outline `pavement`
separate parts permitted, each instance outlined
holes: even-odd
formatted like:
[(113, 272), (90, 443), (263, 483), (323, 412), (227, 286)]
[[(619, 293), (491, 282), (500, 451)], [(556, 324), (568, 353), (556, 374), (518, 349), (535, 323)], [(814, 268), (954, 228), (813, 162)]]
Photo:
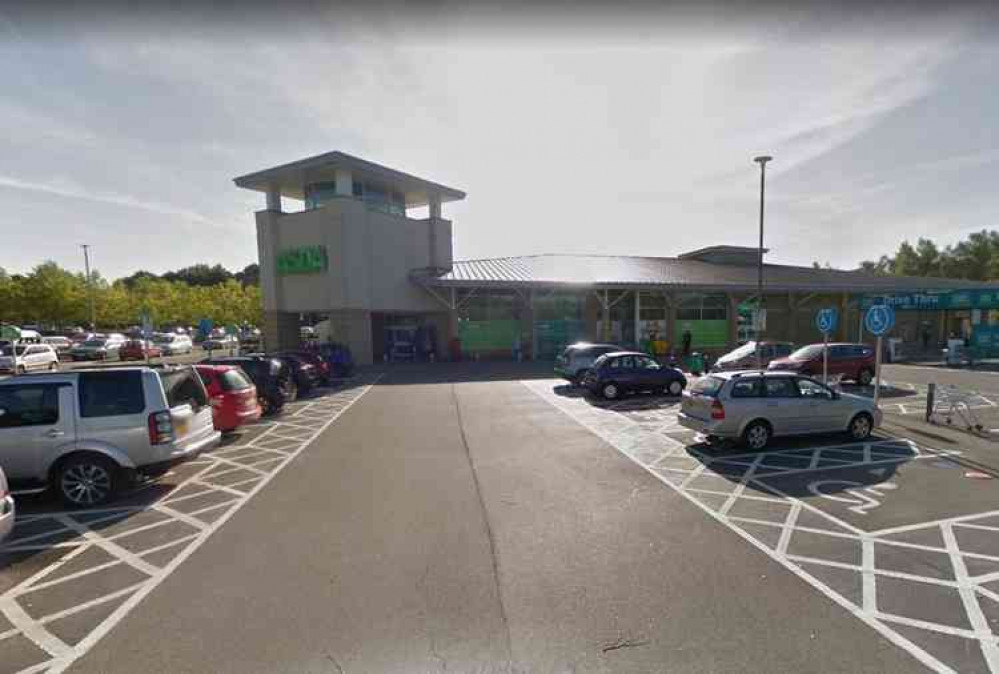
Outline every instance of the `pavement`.
[[(999, 503), (992, 439), (927, 424), (916, 415), (892, 412), (880, 436), (862, 444), (829, 435), (780, 441), (763, 453), (706, 445), (676, 423), (677, 399), (645, 395), (605, 404), (553, 380), (545, 365), (480, 363), (401, 366), (369, 373), (292, 408), (105, 512), (64, 513), (42, 500), (23, 505), (14, 538), (0, 549), (0, 672), (548, 672), (869, 671), (999, 671)], [(919, 385), (919, 369), (885, 370), (900, 390)]]

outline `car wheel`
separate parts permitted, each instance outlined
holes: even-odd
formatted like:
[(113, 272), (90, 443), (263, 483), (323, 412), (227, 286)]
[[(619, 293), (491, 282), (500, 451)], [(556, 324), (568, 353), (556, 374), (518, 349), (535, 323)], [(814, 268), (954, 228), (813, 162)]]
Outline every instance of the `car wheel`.
[(865, 368), (860, 371), (857, 377), (857, 381), (860, 385), (865, 386), (870, 385), (873, 380), (874, 373), (869, 369)]
[(848, 427), (848, 433), (853, 440), (864, 440), (870, 437), (873, 430), (873, 418), (868, 414), (862, 412), (853, 417)]
[(72, 507), (90, 507), (107, 503), (114, 495), (118, 488), (118, 468), (111, 460), (99, 455), (84, 455), (71, 458), (60, 465), (56, 473), (55, 485), (63, 502)]
[(744, 444), (754, 451), (758, 451), (764, 449), (769, 442), (771, 435), (770, 425), (760, 419), (749, 424), (744, 431), (743, 436)]
[(601, 388), (601, 393), (604, 398), (610, 400), (616, 399), (621, 395), (621, 391), (617, 384), (612, 382), (604, 384)]
[(683, 391), (683, 384), (678, 380), (674, 380), (668, 384), (665, 390), (669, 395), (674, 396), (680, 396)]

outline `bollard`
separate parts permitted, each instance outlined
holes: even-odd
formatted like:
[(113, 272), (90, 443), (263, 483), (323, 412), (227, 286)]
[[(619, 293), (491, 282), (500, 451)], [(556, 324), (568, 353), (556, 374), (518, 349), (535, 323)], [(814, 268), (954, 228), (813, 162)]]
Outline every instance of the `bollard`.
[(936, 385), (932, 382), (928, 384), (926, 409), (925, 416), (925, 421), (930, 422), (932, 417), (934, 408), (935, 390)]

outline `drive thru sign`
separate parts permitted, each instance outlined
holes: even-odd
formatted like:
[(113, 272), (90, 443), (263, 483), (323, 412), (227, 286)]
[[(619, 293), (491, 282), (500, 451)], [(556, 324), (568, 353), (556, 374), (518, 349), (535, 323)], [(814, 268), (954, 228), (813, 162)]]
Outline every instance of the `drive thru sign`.
[(836, 328), (838, 320), (838, 313), (836, 307), (827, 307), (819, 310), (816, 315), (815, 322), (817, 328), (823, 335), (823, 383), (827, 383), (828, 379), (828, 346), (829, 336)]
[(894, 311), (889, 305), (874, 305), (869, 308), (865, 316), (864, 322), (866, 329), (877, 337), (876, 348), (875, 382), (874, 403), (877, 407), (880, 394), (882, 351), (882, 336), (893, 327), (895, 320)]

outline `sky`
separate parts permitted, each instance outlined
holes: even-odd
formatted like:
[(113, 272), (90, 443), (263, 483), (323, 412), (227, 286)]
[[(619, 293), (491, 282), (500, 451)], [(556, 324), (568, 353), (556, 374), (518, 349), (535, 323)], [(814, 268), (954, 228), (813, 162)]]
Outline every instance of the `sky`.
[(102, 5), (84, 15), (65, 5), (57, 15), (17, 4), (0, 8), (0, 268), (21, 273), (48, 258), (74, 270), (84, 267), (80, 243), (90, 243), (94, 266), (111, 279), (142, 269), (158, 273), (201, 262), (237, 269), (257, 260), (253, 211), (264, 208), (263, 195), (234, 187), (233, 177), (331, 150), (343, 151), (466, 191), (466, 201), (444, 205), (453, 222), (455, 259), (548, 253), (586, 253), (667, 256), (713, 244), (757, 245), (760, 173), (753, 156), (773, 155), (767, 171), (765, 243), (771, 262), (851, 268), (923, 236), (948, 245), (979, 229), (999, 226), (999, 86), (999, 42), (992, 19), (971, 5), (935, 14), (867, 11), (857, 15), (771, 9), (759, 16), (735, 15), (721, 7), (666, 11), (610, 3), (614, 11), (554, 4), (507, 11), (436, 3), (387, 5), (364, 12), (304, 3), (283, 5), (283, 14), (253, 5), (220, 13), (131, 14)]

